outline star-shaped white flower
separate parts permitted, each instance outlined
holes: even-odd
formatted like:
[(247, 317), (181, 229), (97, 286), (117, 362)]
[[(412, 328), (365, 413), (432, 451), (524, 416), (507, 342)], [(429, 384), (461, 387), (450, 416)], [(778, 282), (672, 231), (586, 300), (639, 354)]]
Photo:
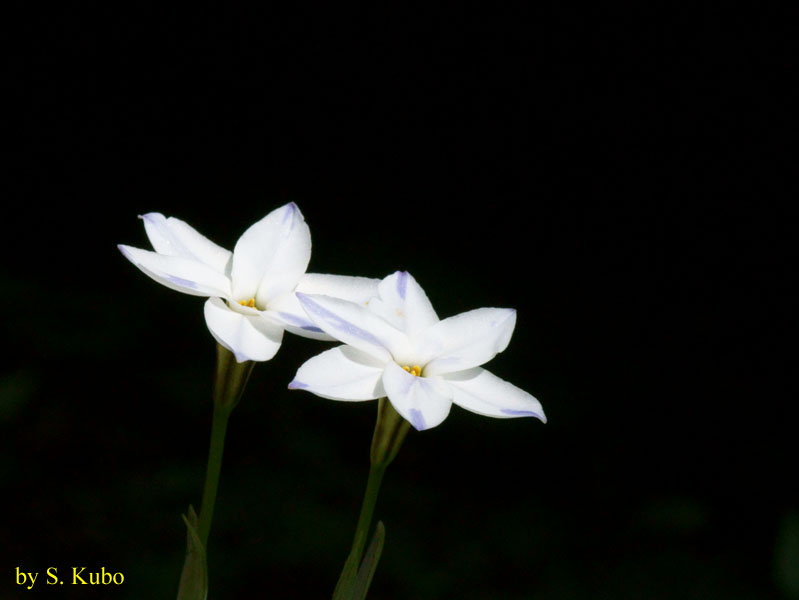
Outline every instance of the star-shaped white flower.
[(142, 215), (146, 232), (155, 252), (121, 245), (121, 252), (145, 274), (169, 288), (188, 294), (209, 297), (204, 310), (207, 325), (215, 340), (235, 354), (237, 362), (270, 360), (280, 347), (284, 330), (309, 338), (325, 340), (334, 340), (308, 319), (297, 298), (296, 292), (327, 295), (362, 304), (376, 293), (378, 279), (305, 273), (311, 254), (310, 231), (298, 207), (292, 202), (273, 211), (245, 231), (231, 252), (213, 243), (183, 221), (157, 213)]
[(481, 308), (440, 320), (423, 290), (408, 272), (398, 272), (380, 281), (377, 297), (371, 298), (366, 306), (322, 295), (297, 294), (310, 319), (325, 332), (345, 343), (310, 359), (300, 367), (289, 388), (306, 390), (323, 397), (337, 400), (360, 401), (387, 396), (396, 411), (418, 430), (429, 429), (441, 423), (447, 416), (453, 403), (478, 414), (500, 418), (532, 416), (546, 422), (542, 406), (533, 396), (479, 367), (507, 347), (515, 325), (516, 313), (513, 309)]

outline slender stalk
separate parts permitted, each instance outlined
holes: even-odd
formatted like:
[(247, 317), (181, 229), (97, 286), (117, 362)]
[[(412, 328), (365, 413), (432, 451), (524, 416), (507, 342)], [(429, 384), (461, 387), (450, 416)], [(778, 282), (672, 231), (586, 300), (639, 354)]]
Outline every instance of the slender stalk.
[(369, 538), (371, 524), (381, 484), (387, 467), (394, 459), (411, 425), (397, 413), (387, 398), (380, 398), (378, 406), (378, 415), (373, 436), (370, 453), (370, 469), (352, 547), (336, 586), (333, 596), (334, 600), (350, 598)]
[(367, 484), (357, 525), (352, 548), (350, 554), (358, 558), (358, 564), (363, 555), (365, 549), (379, 491), (387, 465), (372, 465), (370, 469)]
[(227, 425), (232, 409), (215, 403), (213, 415), (211, 434), (206, 475), (200, 510), (198, 526), (198, 534), (203, 546), (207, 548), (207, 543), (213, 516), (221, 469)]
[(238, 403), (250, 376), (255, 363), (250, 361), (239, 363), (230, 351), (218, 344), (216, 370), (214, 384), (214, 405), (209, 453), (198, 525), (198, 536), (206, 549), (212, 520), (220, 476), (226, 431), (230, 415)]
[(387, 465), (373, 465), (370, 468), (367, 484), (363, 499), (352, 547), (345, 563), (333, 594), (333, 600), (350, 600), (366, 546), (379, 490)]
[(255, 363), (249, 361), (241, 363), (237, 362), (233, 354), (221, 345), (217, 345), (217, 360), (214, 387), (213, 401), (214, 405), (207, 466), (199, 519), (190, 505), (187, 517), (183, 516), (188, 529), (187, 540), (187, 549), (178, 592), (177, 600), (206, 600), (208, 587), (207, 546), (220, 478), (225, 439), (229, 417), (241, 397)]

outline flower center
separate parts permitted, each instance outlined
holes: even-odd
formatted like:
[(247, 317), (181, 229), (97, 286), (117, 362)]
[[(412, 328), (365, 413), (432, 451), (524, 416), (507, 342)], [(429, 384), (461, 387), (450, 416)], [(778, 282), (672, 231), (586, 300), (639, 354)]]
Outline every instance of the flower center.
[(403, 365), (402, 368), (407, 372), (414, 376), (420, 376), (421, 374), (421, 368), (419, 365), (415, 365), (411, 367)]
[(255, 308), (255, 299), (253, 298), (248, 299), (250, 300), (241, 300), (238, 302), (240, 305), (252, 308)]

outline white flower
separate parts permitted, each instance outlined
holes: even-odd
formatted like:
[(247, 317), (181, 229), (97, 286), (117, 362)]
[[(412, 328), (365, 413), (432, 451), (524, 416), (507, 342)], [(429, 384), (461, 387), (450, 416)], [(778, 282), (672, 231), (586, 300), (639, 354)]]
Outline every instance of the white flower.
[(366, 306), (322, 295), (297, 294), (309, 317), (324, 331), (345, 343), (310, 359), (300, 367), (289, 388), (307, 390), (319, 396), (336, 400), (362, 401), (387, 396), (397, 412), (419, 430), (431, 428), (441, 423), (447, 416), (453, 403), (478, 414), (500, 418), (531, 416), (547, 422), (541, 405), (533, 396), (479, 367), (507, 347), (515, 325), (516, 313), (513, 309), (480, 308), (440, 321), (423, 290), (408, 272), (398, 272), (379, 282), (378, 296), (369, 300)]
[(207, 326), (216, 340), (236, 355), (236, 361), (264, 361), (272, 358), (280, 347), (284, 330), (306, 337), (325, 340), (334, 340), (308, 319), (295, 294), (299, 292), (322, 294), (362, 303), (375, 294), (378, 279), (305, 273), (311, 254), (310, 232), (298, 207), (292, 202), (273, 211), (245, 231), (236, 244), (232, 253), (207, 239), (183, 221), (157, 213), (142, 215), (146, 232), (155, 252), (122, 245), (117, 246), (127, 258), (148, 276), (169, 288), (188, 294), (209, 297), (204, 310)]

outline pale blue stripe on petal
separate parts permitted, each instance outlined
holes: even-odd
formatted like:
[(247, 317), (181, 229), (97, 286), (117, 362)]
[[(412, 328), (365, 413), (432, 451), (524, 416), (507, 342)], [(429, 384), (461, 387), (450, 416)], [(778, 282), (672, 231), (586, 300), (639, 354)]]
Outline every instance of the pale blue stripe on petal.
[(197, 289), (197, 283), (183, 278), (172, 275), (165, 275), (165, 278), (176, 285), (188, 287), (192, 289)]
[(426, 424), (422, 413), (419, 409), (411, 408), (409, 411), (411, 419), (411, 423), (416, 430), (419, 431), (426, 429)]
[(397, 292), (400, 297), (404, 300), (406, 296), (408, 275), (408, 272), (398, 272), (397, 283)]
[[(286, 205), (285, 210), (282, 221), (282, 224), (286, 224), (289, 219), (293, 219), (298, 209), (297, 205), (293, 202)], [(293, 229), (293, 222), (292, 227)]]
[(277, 314), (284, 320), (290, 324), (305, 330), (320, 333), (324, 333), (323, 330), (310, 321), (302, 319), (302, 318), (292, 314), (284, 312), (278, 312)]
[(521, 410), (516, 410), (503, 408), (499, 410), (504, 414), (511, 416), (532, 416), (544, 420), (541, 415), (533, 411)]
[[(308, 312), (314, 314), (324, 321), (331, 329), (340, 331), (354, 336), (382, 348), (385, 345), (374, 335), (347, 321), (318, 304), (305, 295), (297, 293), (297, 297)], [(332, 333), (327, 330), (326, 333)]]

